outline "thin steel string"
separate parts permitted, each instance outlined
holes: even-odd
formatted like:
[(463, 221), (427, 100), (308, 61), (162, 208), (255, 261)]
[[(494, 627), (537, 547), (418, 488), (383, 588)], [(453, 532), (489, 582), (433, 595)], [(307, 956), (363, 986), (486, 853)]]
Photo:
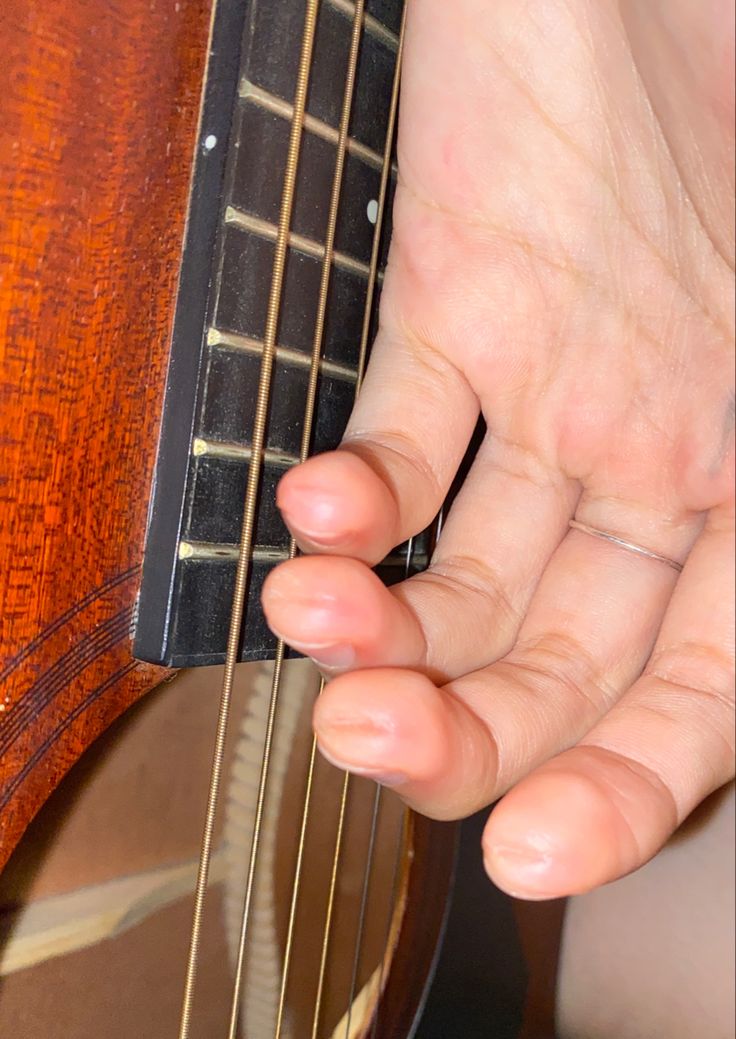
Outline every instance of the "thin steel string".
[[(406, 18), (406, 4), (402, 14), (384, 149), (376, 221), (373, 239), (359, 356), (358, 373), (355, 392), (357, 397), (363, 380), (367, 358), (372, 306), (380, 256), (381, 237), (397, 115)], [(334, 849), (332, 874), (325, 920), (318, 985), (313, 1018), (312, 1039), (316, 1039), (322, 1000), (336, 885), (336, 879), (342, 847), (343, 825), (350, 783), (350, 774), (346, 772), (342, 792), (338, 825)]]
[[(308, 0), (294, 103), (294, 112), (286, 164), (263, 346), (242, 527), (212, 767), (206, 814), (195, 893), (195, 903), (178, 1039), (189, 1039), (193, 1001), (198, 965), (204, 905), (209, 874), (215, 818), (217, 809), (235, 668), (237, 662), (254, 533), (256, 502), (259, 487), (277, 330), (280, 313), (282, 289), (309, 77), (319, 0)], [(229, 1034), (229, 1039), (234, 1039), (237, 1026), (237, 1006), (242, 975), (242, 955), (245, 937), (245, 925), (241, 933)], [(263, 807), (263, 789), (259, 793), (256, 820), (259, 831)], [(274, 718), (270, 716), (265, 747), (269, 747)], [(249, 872), (248, 897), (252, 887), (252, 877)]]
[(344, 825), (350, 780), (350, 772), (344, 772), (337, 829), (335, 840), (335, 849), (331, 872), (326, 915), (323, 934), (318, 981), (312, 1024), (311, 1039), (317, 1039), (317, 1034), (323, 995), (330, 936), (341, 853)]
[[(304, 462), (309, 454), (316, 401), (318, 376), (323, 344), (326, 313), (334, 250), (334, 246), (348, 140), (348, 135), (358, 63), (359, 50), (363, 26), (364, 0), (356, 0), (337, 145), (337, 151), (327, 226), (318, 303), (300, 453), (300, 461)], [(279, 1039), (282, 1033), (286, 995), (293, 944), (298, 899), (301, 882), (308, 820), (311, 801), (316, 755), (316, 741), (313, 737), (311, 747), (288, 921), (275, 1033), (275, 1039)], [(293, 558), (296, 553), (296, 541), (291, 538), (288, 558)], [(273, 696), (279, 697), (278, 683), (274, 683)], [(283, 657), (283, 643), (280, 639), (278, 649)], [(324, 684), (322, 678), (317, 696), (321, 694)]]
[(401, 866), (406, 840), (406, 812), (400, 821), (400, 829), (399, 836), (392, 874), (392, 886), (391, 907), (387, 922), (384, 940), (384, 947), (386, 951), (381, 961), (377, 984), (377, 1001), (370, 1034), (370, 1039), (376, 1039), (380, 1007), (380, 995), (382, 991), (386, 965), (388, 947), (390, 942), (393, 923), (400, 888)]
[(357, 934), (354, 949), (345, 1031), (345, 1039), (349, 1039), (352, 1020), (352, 1014), (357, 985), (357, 981), (368, 900), (369, 889), (373, 863), (382, 793), (383, 788), (377, 784), (374, 794), (368, 850), (362, 883)]
[(369, 277), (360, 347), (356, 393), (357, 398), (363, 380), (367, 358), (372, 306), (380, 256), (381, 236), (389, 177), (391, 168), (391, 159), (398, 106), (407, 6), (405, 2), (402, 14), (392, 88), (392, 92), (382, 166), (377, 215), (372, 245), (372, 250), (369, 268)]
[[(402, 828), (399, 839), (393, 875), (392, 887), (391, 910), (389, 914), (384, 942), (384, 946), (388, 946), (393, 918), (394, 918), (399, 891), (399, 872), (404, 842), (404, 829)], [(433, 539), (436, 543), (443, 525), (445, 508), (443, 504), (439, 512), (435, 523)], [(380, 1006), (380, 1000), (377, 1004), (371, 1031), (370, 1039), (376, 1039)], [(386, 964), (385, 957), (381, 963), (377, 987), (379, 997), (382, 990)], [(413, 538), (408, 545), (410, 554), (413, 544)], [(407, 571), (409, 567), (409, 560), (407, 560)]]
[[(275, 1039), (280, 1039), (283, 1026), (285, 1007), (286, 992), (293, 942), (296, 914), (305, 846), (315, 767), (317, 744), (313, 737), (311, 746), (304, 805), (301, 822), (294, 882), (292, 888), (292, 894), (290, 906), (287, 939), (285, 946), (284, 959), (279, 997), (275, 1035)], [(325, 679), (321, 679), (318, 695), (322, 693)]]
[[(367, 908), (369, 891), (375, 853), (378, 821), (382, 797), (383, 788), (380, 784), (376, 784), (372, 812), (368, 851), (364, 868), (358, 924), (354, 949), (348, 1007), (346, 1019), (345, 1039), (349, 1039), (353, 1005), (356, 994), (357, 981)], [(404, 579), (409, 577), (413, 553), (414, 538), (408, 540)], [(394, 905), (392, 901), (389, 919), (393, 915)]]

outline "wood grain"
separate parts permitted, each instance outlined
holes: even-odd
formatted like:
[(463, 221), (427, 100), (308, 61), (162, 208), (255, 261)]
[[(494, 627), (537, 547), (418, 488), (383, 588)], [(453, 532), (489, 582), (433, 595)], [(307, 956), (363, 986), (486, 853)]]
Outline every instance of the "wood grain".
[(118, 714), (165, 675), (161, 670), (134, 662), (130, 654), (130, 631), (139, 579), (150, 482), (155, 453), (208, 30), (209, 0), (5, 0), (0, 13), (0, 296), (0, 706), (0, 865), (6, 860), (31, 817), (79, 755)]

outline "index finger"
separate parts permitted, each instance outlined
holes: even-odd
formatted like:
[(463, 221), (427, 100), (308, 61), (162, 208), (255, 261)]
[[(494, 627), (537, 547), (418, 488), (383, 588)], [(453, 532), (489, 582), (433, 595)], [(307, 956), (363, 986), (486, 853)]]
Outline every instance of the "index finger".
[(401, 275), (401, 260), (392, 253), (382, 305), (384, 320), (375, 343), (367, 373), (340, 450), (316, 456), (285, 474), (278, 488), (277, 503), (299, 546), (309, 551), (347, 555), (372, 564), (379, 561), (396, 545), (426, 527), (441, 507), (470, 440), (479, 412), (478, 399), (463, 374), (450, 362), (439, 347), (420, 338), (392, 313)]

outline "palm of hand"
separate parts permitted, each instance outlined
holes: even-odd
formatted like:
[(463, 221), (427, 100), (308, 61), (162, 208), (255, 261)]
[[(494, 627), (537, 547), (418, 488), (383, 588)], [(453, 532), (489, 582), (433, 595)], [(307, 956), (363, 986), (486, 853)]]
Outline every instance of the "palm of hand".
[[(321, 747), (337, 763), (392, 784), (414, 806), (440, 818), (465, 814), (516, 785), (491, 818), (485, 840), (488, 868), (501, 885), (532, 898), (568, 894), (608, 880), (646, 861), (693, 805), (732, 774), (731, 560), (733, 556), (733, 430), (731, 284), (721, 217), (726, 210), (718, 67), (690, 103), (704, 113), (698, 140), (681, 140), (658, 90), (678, 49), (635, 67), (629, 41), (638, 28), (606, 3), (494, 4), (416, 0), (410, 11), (399, 149), (401, 173), (379, 339), (342, 452), (312, 460), (283, 480), (278, 503), (301, 545), (312, 554), (279, 568), (265, 588), (264, 603), (273, 628), (337, 677), (318, 703), (315, 720)], [(429, 571), (387, 592), (368, 570), (392, 545), (423, 527), (439, 509), (481, 409), (490, 430), (448, 518)], [(567, 526), (571, 516), (688, 566), (680, 578), (665, 564)], [(714, 171), (705, 191), (701, 169)]]

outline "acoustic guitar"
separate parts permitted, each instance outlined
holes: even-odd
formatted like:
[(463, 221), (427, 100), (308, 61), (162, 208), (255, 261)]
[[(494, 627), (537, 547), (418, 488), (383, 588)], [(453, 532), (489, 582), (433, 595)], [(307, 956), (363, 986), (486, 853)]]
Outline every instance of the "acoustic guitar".
[[(275, 509), (274, 489), (285, 468), (338, 443), (366, 367), (387, 255), (396, 167), (395, 139), (404, 23), (402, 0), (6, 0), (0, 11), (0, 525), (0, 865), (23, 854), (23, 833), (68, 771), (92, 754), (111, 723), (179, 671), (217, 676), (222, 688), (178, 699), (179, 716), (207, 701), (213, 762), (196, 804), (204, 834), (198, 864), (169, 865), (166, 884), (187, 902), (191, 936), (172, 951), (180, 984), (180, 1010), (150, 1032), (151, 1008), (135, 1035), (187, 1039), (406, 1039), (413, 1029), (442, 926), (454, 854), (453, 830), (413, 816), (379, 788), (337, 773), (316, 755), (308, 719), (321, 679), (267, 630), (258, 600), (268, 569), (297, 551)], [(208, 939), (208, 904), (225, 884), (228, 951), (219, 966), (228, 994), (215, 1018), (202, 983), (201, 952)], [(424, 566), (433, 537), (429, 531), (396, 550), (379, 570), (389, 582)], [(23, 927), (10, 932), (0, 956), (11, 967), (32, 962)], [(194, 773), (184, 747), (168, 777), (172, 802)], [(18, 1039), (36, 1039), (38, 1034), (12, 1022), (3, 1025)], [(123, 975), (119, 1007), (109, 1007), (109, 1037), (126, 999)], [(162, 759), (171, 751), (164, 730), (159, 743)]]

